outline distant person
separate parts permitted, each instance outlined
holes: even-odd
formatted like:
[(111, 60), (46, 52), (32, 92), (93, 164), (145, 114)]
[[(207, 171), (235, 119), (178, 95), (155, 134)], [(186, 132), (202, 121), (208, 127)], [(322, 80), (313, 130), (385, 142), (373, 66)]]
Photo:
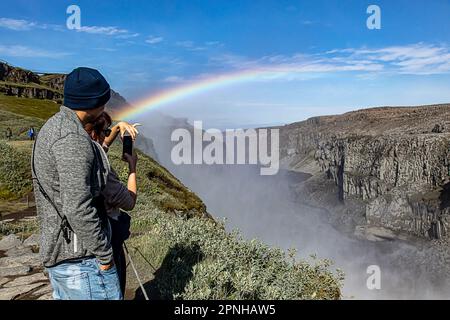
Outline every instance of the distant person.
[(137, 188), (136, 173), (137, 155), (134, 153), (133, 155), (125, 154), (123, 160), (128, 162), (129, 168), (127, 187), (122, 183), (118, 175), (110, 165), (106, 153), (120, 132), (129, 132), (134, 140), (138, 132), (134, 126), (124, 122), (120, 122), (115, 126), (109, 129), (112, 123), (112, 118), (105, 112), (93, 123), (88, 123), (84, 128), (90, 135), (93, 140), (97, 142), (97, 147), (105, 155), (103, 155), (110, 171), (108, 177), (105, 188), (102, 193), (104, 197), (106, 211), (110, 220), (112, 232), (112, 245), (115, 265), (118, 271), (122, 294), (124, 295), (126, 286), (126, 258), (123, 248), (123, 244), (130, 234), (130, 217), (121, 210), (130, 211), (134, 208), (137, 198)]
[(29, 131), (28, 129), (28, 135), (30, 139), (31, 140), (35, 140), (35, 131), (33, 127), (30, 127)]
[(106, 215), (102, 193), (105, 187), (109, 171), (94, 143), (83, 127), (88, 123), (95, 122), (104, 110), (105, 105), (111, 96), (110, 86), (103, 76), (96, 70), (88, 68), (77, 68), (66, 77), (64, 88), (64, 103), (59, 112), (50, 118), (41, 129), (34, 145), (32, 163), (35, 197), (41, 232), (40, 253), (43, 264), (48, 272), (53, 291), (53, 299), (72, 300), (117, 300), (122, 299), (118, 275), (114, 263), (109, 224)]
[(6, 136), (7, 140), (11, 140), (12, 138), (12, 131), (10, 127), (9, 126), (6, 130)]

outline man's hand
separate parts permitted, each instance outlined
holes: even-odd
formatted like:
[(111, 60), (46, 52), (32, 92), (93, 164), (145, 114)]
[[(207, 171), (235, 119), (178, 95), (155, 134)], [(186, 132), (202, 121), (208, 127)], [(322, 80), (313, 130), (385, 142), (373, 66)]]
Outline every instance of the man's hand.
[(106, 271), (110, 269), (114, 266), (114, 263), (112, 262), (110, 263), (105, 265), (101, 264), (99, 264), (99, 268), (103, 271)]

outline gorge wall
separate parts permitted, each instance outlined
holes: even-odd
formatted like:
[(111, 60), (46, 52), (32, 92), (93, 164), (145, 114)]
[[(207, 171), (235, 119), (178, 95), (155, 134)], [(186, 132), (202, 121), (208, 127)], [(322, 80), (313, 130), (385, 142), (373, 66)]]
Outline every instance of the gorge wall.
[[(450, 104), (416, 107), (388, 107), (360, 110), (336, 116), (315, 117), (304, 121), (280, 127), (280, 156), (285, 167), (291, 170), (309, 173), (313, 176), (304, 183), (303, 190), (316, 190), (333, 193), (346, 214), (353, 214), (363, 219), (366, 225), (380, 227), (434, 239), (446, 236), (449, 225), (448, 217), (449, 213), (450, 165)], [(313, 191), (312, 198), (316, 198), (316, 204), (332, 208), (333, 204), (322, 195), (315, 197)], [(330, 180), (336, 188), (328, 188)]]

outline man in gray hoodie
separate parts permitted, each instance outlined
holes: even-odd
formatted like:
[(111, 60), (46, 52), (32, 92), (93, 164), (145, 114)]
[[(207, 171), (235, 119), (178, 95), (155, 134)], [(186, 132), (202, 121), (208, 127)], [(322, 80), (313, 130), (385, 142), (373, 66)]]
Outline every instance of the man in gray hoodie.
[(101, 192), (105, 186), (108, 169), (84, 128), (85, 124), (96, 120), (103, 111), (106, 103), (110, 98), (110, 86), (103, 76), (96, 70), (88, 68), (77, 68), (66, 77), (64, 89), (64, 104), (57, 113), (46, 122), (39, 133), (33, 149), (32, 166), (37, 212), (41, 228), (40, 254), (54, 290), (53, 295), (54, 299), (122, 299), (118, 276), (114, 264), (107, 219), (105, 213)]

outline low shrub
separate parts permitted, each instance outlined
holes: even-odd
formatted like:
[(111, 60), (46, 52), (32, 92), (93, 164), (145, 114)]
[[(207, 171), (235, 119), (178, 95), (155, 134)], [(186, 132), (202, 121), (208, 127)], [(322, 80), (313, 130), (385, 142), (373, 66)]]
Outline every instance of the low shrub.
[[(147, 283), (153, 297), (165, 299), (311, 299), (340, 299), (344, 275), (340, 270), (330, 271), (330, 261), (313, 258), (309, 261), (295, 259), (295, 252), (291, 251), (287, 253), (280, 249), (270, 247), (257, 240), (246, 240), (236, 231), (230, 233), (225, 230), (223, 223), (217, 223), (211, 220), (195, 217), (190, 219), (159, 213), (151, 214), (147, 213), (147, 217), (142, 216), (133, 224), (136, 229), (141, 225), (146, 225), (148, 231), (131, 240), (131, 246), (138, 246), (147, 260), (151, 260), (151, 264), (158, 267), (153, 279)], [(142, 258), (139, 262), (144, 273), (149, 271), (149, 266)]]

